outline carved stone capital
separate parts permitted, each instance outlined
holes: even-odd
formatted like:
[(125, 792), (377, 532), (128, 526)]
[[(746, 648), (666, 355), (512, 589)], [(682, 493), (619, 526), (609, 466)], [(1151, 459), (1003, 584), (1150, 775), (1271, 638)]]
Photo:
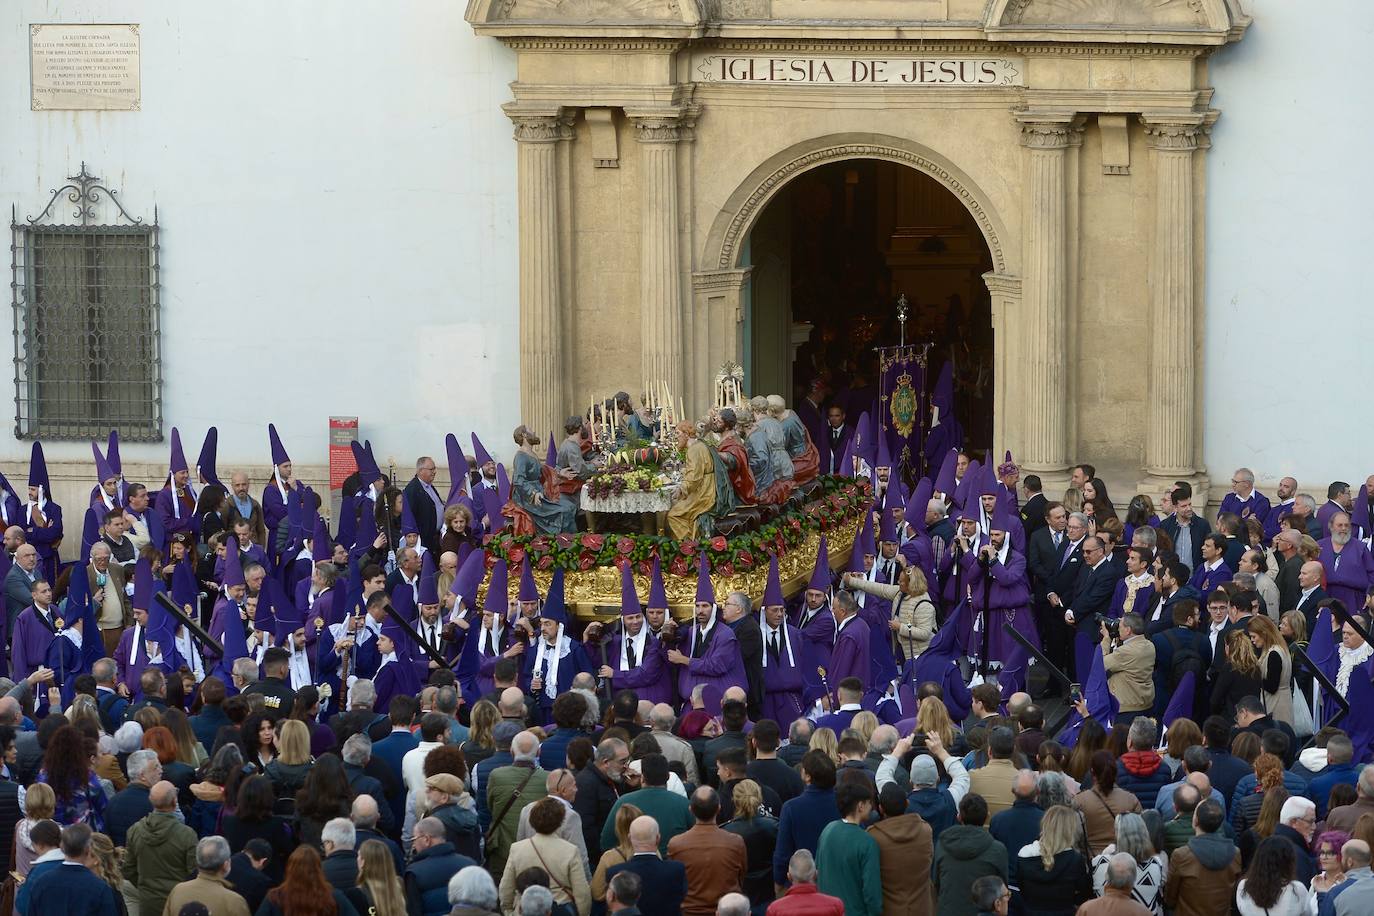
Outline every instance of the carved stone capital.
[(509, 116), (514, 124), (514, 139), (520, 143), (552, 143), (568, 138), (564, 135), (570, 132), (562, 117), (554, 115), (524, 115), (510, 114)]
[(1029, 149), (1052, 150), (1065, 149), (1080, 144), (1083, 128), (1083, 119), (1080, 117), (1046, 120), (1037, 119), (1033, 116), (1018, 116), (1021, 129), (1021, 144)]
[(631, 116), (637, 141), (643, 143), (676, 143), (683, 138), (685, 128), (680, 117), (674, 116)]
[(1154, 121), (1145, 121), (1144, 126), (1147, 145), (1153, 150), (1191, 152), (1198, 148), (1207, 129), (1200, 124)]

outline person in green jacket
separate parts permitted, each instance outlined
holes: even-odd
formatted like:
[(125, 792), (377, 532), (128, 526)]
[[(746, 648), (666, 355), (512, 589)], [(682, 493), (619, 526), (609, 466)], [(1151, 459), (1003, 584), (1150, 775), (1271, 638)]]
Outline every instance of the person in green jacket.
[(196, 850), (198, 839), (196, 832), (176, 818), (177, 789), (170, 781), (160, 781), (149, 790), (149, 797), (154, 810), (132, 826), (128, 831), (123, 866), (124, 877), (138, 889), (139, 913), (162, 914), (167, 898), (175, 887), (197, 875)]
[(936, 916), (976, 916), (978, 910), (969, 891), (974, 881), (986, 875), (998, 876), (1005, 884), (1008, 879), (1008, 862), (1006, 850), (1002, 843), (994, 839), (986, 828), (988, 817), (987, 803), (979, 794), (970, 793), (960, 801), (958, 813), (959, 823), (947, 828), (940, 835), (935, 855), (934, 884), (938, 895)]
[(503, 871), (510, 848), (516, 840), (520, 814), (524, 806), (547, 797), (546, 772), (538, 766), (540, 744), (536, 734), (523, 730), (512, 738), (511, 750), (514, 761), (511, 765), (495, 768), (487, 778), (486, 787), (488, 809), (491, 813), (492, 822), (486, 846), (486, 868), (499, 879)]
[(688, 800), (666, 788), (670, 771), (665, 755), (651, 753), (640, 759), (643, 788), (623, 795), (613, 804), (600, 836), (601, 852), (615, 848), (617, 844), (614, 827), (620, 806), (627, 804), (636, 806), (643, 814), (651, 817), (658, 823), (660, 830), (659, 853), (666, 858), (668, 842), (674, 837), (689, 830), (695, 823)]
[(824, 828), (819, 839), (816, 857), (819, 891), (843, 900), (846, 916), (881, 916), (883, 908), (879, 847), (863, 826), (873, 811), (871, 789), (865, 784), (846, 782), (836, 788), (836, 803), (841, 815), (841, 820), (831, 822)]

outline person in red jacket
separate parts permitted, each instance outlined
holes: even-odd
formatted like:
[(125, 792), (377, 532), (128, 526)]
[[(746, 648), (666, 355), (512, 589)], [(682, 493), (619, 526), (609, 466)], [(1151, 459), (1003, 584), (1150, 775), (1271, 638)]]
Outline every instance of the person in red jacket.
[(844, 905), (839, 898), (820, 893), (816, 885), (817, 871), (812, 853), (805, 849), (798, 849), (789, 860), (788, 875), (790, 886), (784, 895), (769, 905), (766, 911), (767, 916), (844, 916)]

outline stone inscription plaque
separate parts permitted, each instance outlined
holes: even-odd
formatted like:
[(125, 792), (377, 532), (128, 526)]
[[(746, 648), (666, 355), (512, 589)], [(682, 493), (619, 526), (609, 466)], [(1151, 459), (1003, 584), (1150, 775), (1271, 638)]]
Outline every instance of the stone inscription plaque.
[(704, 83), (782, 83), (927, 87), (1003, 87), (1024, 85), (1024, 63), (1018, 58), (877, 58), (810, 56), (803, 57), (712, 54), (693, 58), (693, 80)]
[(138, 111), (141, 106), (139, 25), (135, 24), (82, 24), (51, 23), (30, 25), (31, 59), (31, 110), (79, 110)]

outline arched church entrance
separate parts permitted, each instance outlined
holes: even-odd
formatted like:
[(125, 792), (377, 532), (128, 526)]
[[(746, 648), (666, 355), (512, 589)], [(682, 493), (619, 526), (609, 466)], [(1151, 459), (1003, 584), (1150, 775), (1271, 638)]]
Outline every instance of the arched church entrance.
[[(798, 174), (772, 196), (750, 230), (740, 262), (753, 268), (744, 294), (746, 390), (787, 394), (797, 404), (813, 380), (825, 379), (834, 401), (846, 407), (851, 423), (872, 403), (878, 388), (876, 347), (906, 344), (929, 344), (928, 393), (945, 363), (952, 362), (957, 414), (966, 431), (965, 445), (983, 451), (994, 445), (994, 341), (991, 297), (983, 275), (995, 270), (993, 257), (979, 224), (958, 197), (932, 176), (898, 162), (872, 158), (832, 160)], [(905, 302), (905, 329), (898, 317), (901, 302)]]

